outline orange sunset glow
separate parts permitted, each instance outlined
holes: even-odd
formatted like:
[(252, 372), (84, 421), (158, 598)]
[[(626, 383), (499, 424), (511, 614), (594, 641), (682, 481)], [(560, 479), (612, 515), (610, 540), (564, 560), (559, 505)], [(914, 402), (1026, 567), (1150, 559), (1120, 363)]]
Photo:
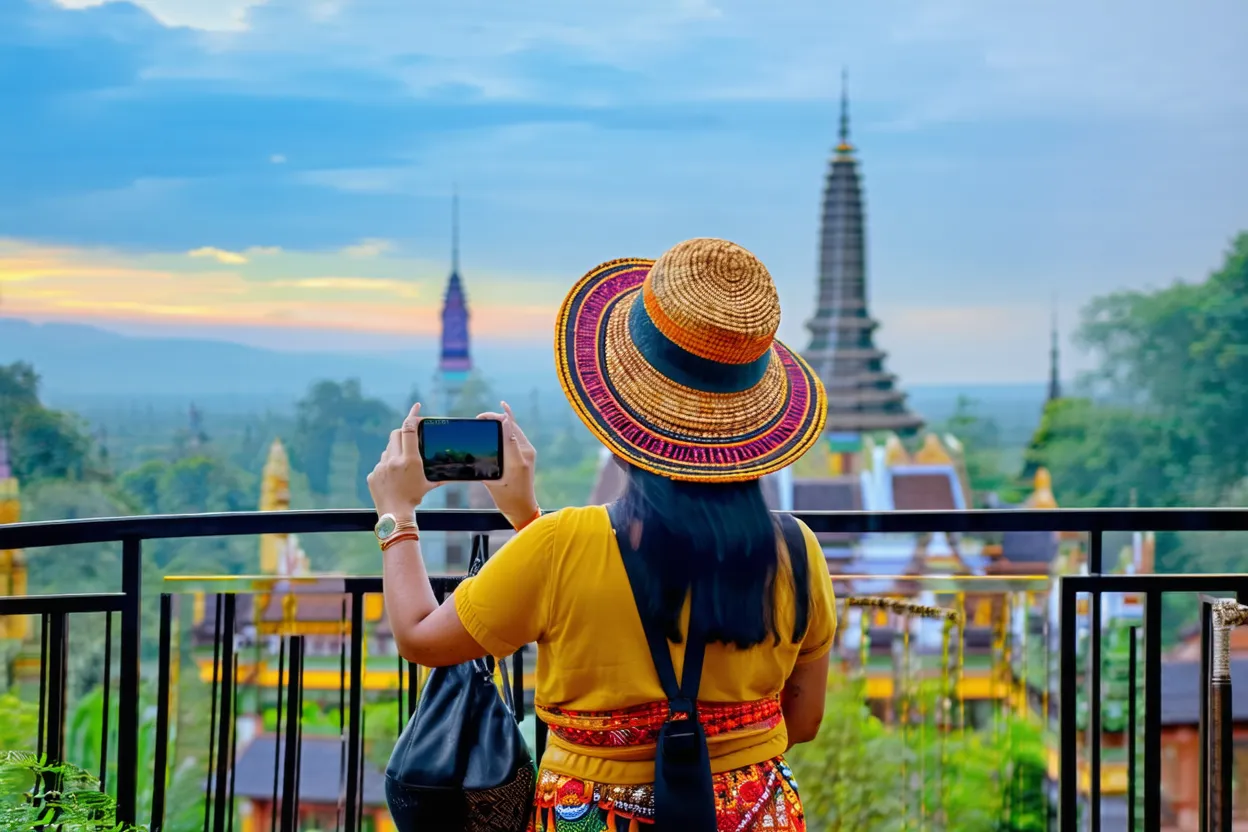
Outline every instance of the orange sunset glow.
[[(397, 255), (388, 240), (365, 240), (337, 251), (303, 252), (261, 246), (234, 252), (209, 245), (181, 253), (133, 253), (32, 244), (17, 240), (0, 240), (0, 309), (5, 314), (39, 320), (75, 320), (96, 322), (181, 323), (197, 327), (249, 326), (436, 336), (445, 264)], [(556, 282), (520, 275), (475, 275), (471, 289), (473, 322), (480, 331), (503, 331), (523, 337), (545, 337), (552, 326), (561, 289)]]

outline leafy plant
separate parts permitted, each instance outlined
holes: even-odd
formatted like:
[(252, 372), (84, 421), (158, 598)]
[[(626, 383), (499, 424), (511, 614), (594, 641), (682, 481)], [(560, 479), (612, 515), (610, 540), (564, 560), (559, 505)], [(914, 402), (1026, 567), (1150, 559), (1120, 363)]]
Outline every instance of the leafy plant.
[(23, 751), (0, 751), (0, 827), (9, 832), (34, 832), (53, 824), (62, 832), (136, 832), (138, 827), (120, 824), (116, 820), (116, 804), (112, 796), (99, 790), (99, 781), (83, 769), (69, 764), (51, 765), (45, 758)]

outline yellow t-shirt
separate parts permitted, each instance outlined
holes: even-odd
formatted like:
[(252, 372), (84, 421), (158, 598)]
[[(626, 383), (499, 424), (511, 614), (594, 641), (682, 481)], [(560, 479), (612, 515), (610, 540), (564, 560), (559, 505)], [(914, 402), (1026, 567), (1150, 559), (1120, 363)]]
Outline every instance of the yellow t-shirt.
[[(567, 508), (541, 517), (509, 541), (475, 577), (464, 581), (454, 595), (457, 612), (467, 630), (492, 656), (507, 656), (529, 642), (538, 644), (535, 702), (540, 707), (577, 711), (618, 710), (666, 699), (654, 667), (607, 510), (597, 507)], [(811, 598), (808, 630), (801, 644), (791, 643), (794, 602), (788, 559), (783, 557), (776, 584), (775, 610), (782, 643), (769, 639), (747, 651), (720, 644), (707, 644), (698, 701), (725, 703), (749, 702), (778, 695), (797, 662), (819, 659), (831, 649), (836, 626), (833, 591), (824, 555), (814, 534), (803, 524), (811, 578)], [(654, 747), (587, 748), (562, 742), (552, 733), (542, 766), (552, 771), (599, 782), (630, 785), (652, 782)], [(787, 733), (783, 723), (761, 732), (715, 736), (708, 741), (713, 771), (722, 772), (770, 759), (786, 750)], [(684, 642), (670, 645), (678, 679), (683, 672)]]

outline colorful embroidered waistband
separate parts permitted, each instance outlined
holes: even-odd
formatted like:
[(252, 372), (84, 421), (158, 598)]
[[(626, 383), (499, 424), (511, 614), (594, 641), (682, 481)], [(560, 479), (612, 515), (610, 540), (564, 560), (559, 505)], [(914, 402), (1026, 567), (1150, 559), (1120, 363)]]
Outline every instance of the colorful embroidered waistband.
[[(654, 793), (652, 785), (618, 786), (587, 781), (542, 770), (536, 787), (535, 808), (527, 832), (614, 832), (621, 821), (632, 821), (631, 830), (654, 822)], [(712, 778), (718, 828), (724, 832), (806, 832), (805, 818), (795, 779), (783, 757), (716, 775)]]
[[(656, 744), (661, 727), (670, 716), (667, 702), (661, 701), (616, 711), (576, 711), (539, 707), (540, 716), (548, 725), (551, 733), (566, 743), (598, 748), (607, 747), (621, 748)], [(778, 696), (744, 703), (698, 703), (699, 718), (708, 738), (742, 731), (769, 730), (780, 724), (783, 719)]]

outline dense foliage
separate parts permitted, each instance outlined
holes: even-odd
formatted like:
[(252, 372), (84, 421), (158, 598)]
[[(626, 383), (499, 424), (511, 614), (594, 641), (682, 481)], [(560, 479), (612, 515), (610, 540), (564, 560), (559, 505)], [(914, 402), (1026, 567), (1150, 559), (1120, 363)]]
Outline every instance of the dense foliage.
[(836, 676), (832, 682), (824, 721), (816, 741), (790, 750), (789, 758), (798, 779), (810, 828), (833, 832), (867, 830), (878, 832), (919, 828), (965, 832), (1039, 832), (1046, 829), (1044, 739), (1039, 725), (1030, 719), (1002, 714), (991, 727), (978, 731), (940, 728), (932, 717), (937, 699), (931, 687), (915, 693), (915, 713), (922, 699), (927, 717), (905, 728), (885, 723), (872, 715), (866, 704), (863, 680)]

